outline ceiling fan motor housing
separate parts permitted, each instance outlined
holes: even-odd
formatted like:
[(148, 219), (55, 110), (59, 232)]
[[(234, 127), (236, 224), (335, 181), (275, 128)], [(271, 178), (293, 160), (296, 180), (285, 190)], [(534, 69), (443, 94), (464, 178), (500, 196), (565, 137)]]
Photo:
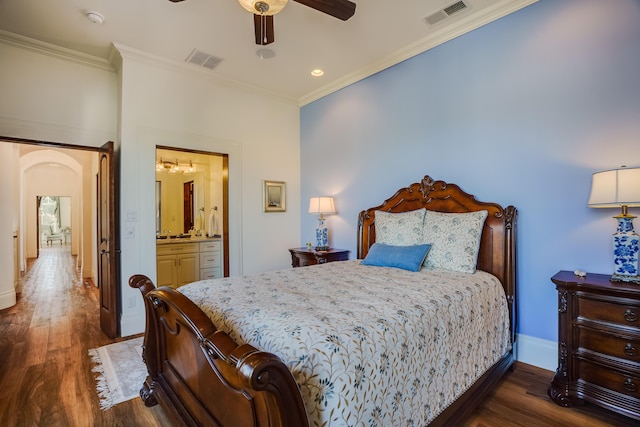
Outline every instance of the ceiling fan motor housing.
[(285, 7), (289, 0), (238, 0), (242, 7), (246, 10), (252, 13), (262, 15), (274, 15), (281, 11)]

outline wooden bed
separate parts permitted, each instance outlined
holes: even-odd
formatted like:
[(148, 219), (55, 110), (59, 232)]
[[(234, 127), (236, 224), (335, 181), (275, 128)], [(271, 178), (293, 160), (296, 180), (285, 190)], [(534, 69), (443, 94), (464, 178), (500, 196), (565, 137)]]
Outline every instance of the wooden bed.
[[(146, 326), (143, 355), (149, 374), (141, 390), (141, 396), (148, 407), (159, 403), (175, 425), (202, 426), (307, 426), (308, 422), (304, 404), (294, 377), (282, 361), (274, 354), (262, 351), (247, 344), (239, 345), (224, 332), (219, 331), (203, 311), (184, 295), (170, 288), (155, 288), (152, 282), (144, 275), (133, 275), (128, 284), (143, 293), (146, 312)], [(380, 205), (360, 212), (358, 222), (357, 259), (363, 259), (376, 240), (375, 225), (375, 210), (397, 213), (424, 208), (431, 211), (460, 213), (488, 210), (488, 215), (484, 225), (478, 258), (478, 269), (491, 273), (498, 278), (504, 287), (509, 311), (511, 348), (459, 398), (439, 415), (430, 425), (455, 425), (468, 416), (490, 391), (515, 361), (513, 350), (516, 334), (516, 209), (512, 206), (504, 208), (495, 203), (480, 202), (453, 184), (433, 180), (426, 175), (422, 181), (401, 189)]]

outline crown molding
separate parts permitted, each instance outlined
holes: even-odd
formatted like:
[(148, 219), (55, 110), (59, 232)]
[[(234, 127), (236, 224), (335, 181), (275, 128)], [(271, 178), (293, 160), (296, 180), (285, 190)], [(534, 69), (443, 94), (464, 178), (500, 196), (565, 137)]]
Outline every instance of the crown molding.
[(0, 30), (0, 43), (34, 52), (59, 59), (92, 67), (107, 71), (113, 72), (115, 70), (106, 59), (86, 54), (73, 50), (65, 48), (49, 43), (33, 39), (14, 33), (9, 32), (4, 30)]
[(532, 4), (539, 0), (504, 0), (483, 10), (482, 13), (461, 20), (454, 25), (448, 26), (396, 52), (369, 66), (359, 70), (307, 94), (299, 99), (299, 107), (303, 106), (386, 69), (469, 32)]
[(266, 89), (217, 76), (207, 69), (184, 62), (184, 63), (171, 60), (155, 55), (118, 43), (113, 43), (113, 48), (110, 55), (111, 63), (115, 66), (117, 63), (117, 56), (121, 57), (120, 61), (123, 59), (148, 64), (156, 67), (180, 72), (190, 74), (229, 88), (246, 91), (252, 93), (277, 99), (283, 102), (296, 105), (296, 99)]
[(206, 78), (226, 87), (238, 89), (278, 99), (283, 102), (296, 104), (296, 99), (289, 97), (258, 87), (219, 77), (212, 74), (210, 70), (198, 68), (190, 64), (173, 61), (117, 43), (112, 43), (107, 59), (86, 54), (49, 43), (33, 39), (0, 29), (0, 43), (31, 51), (40, 54), (75, 63), (92, 67), (111, 72), (116, 72), (121, 70), (123, 58), (149, 64), (158, 67), (177, 70)]

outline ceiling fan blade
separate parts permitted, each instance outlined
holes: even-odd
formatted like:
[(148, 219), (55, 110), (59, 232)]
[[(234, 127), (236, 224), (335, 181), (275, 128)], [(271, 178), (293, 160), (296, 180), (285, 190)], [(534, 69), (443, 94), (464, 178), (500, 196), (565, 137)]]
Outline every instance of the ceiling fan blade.
[(254, 14), (254, 22), (255, 40), (256, 44), (261, 45), (267, 45), (274, 42), (274, 24), (273, 15), (262, 15)]
[(293, 0), (297, 2), (334, 17), (346, 21), (355, 14), (356, 4), (348, 0)]

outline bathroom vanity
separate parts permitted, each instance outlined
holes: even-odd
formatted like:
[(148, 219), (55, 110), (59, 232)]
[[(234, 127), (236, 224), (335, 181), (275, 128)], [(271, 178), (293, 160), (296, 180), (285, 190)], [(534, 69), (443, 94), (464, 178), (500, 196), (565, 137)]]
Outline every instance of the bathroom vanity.
[(156, 253), (157, 269), (157, 286), (168, 286), (175, 288), (199, 280), (224, 277), (222, 262), (223, 258), (222, 239), (218, 237), (209, 238), (201, 237), (193, 238), (181, 238), (157, 239)]

